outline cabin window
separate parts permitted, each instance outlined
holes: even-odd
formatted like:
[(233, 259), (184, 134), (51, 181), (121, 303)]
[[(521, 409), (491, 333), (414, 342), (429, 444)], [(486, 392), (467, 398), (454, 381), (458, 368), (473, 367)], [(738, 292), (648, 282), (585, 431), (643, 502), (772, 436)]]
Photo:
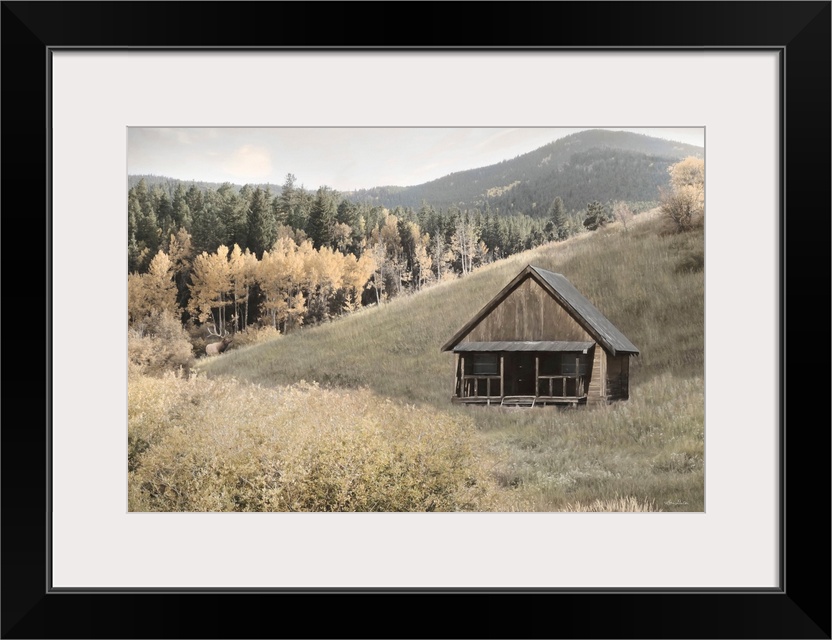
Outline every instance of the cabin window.
[(540, 354), (539, 361), (539, 376), (584, 376), (589, 374), (590, 359), (588, 354), (567, 352), (560, 353), (546, 353)]
[[(483, 353), (481, 354), (472, 354), (471, 360), (471, 365), (470, 375), (481, 376), (500, 376), (500, 363), (498, 354)], [(467, 364), (468, 358), (465, 359)]]

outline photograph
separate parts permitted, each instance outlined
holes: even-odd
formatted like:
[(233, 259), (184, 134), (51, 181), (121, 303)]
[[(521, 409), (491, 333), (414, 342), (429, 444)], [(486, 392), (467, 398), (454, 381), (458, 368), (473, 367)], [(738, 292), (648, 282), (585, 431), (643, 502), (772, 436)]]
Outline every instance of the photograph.
[(128, 128), (126, 218), (128, 395), (127, 450), (128, 503), (130, 512), (448, 512), (704, 512), (705, 475), (704, 350), (705, 222), (705, 128), (360, 128)]

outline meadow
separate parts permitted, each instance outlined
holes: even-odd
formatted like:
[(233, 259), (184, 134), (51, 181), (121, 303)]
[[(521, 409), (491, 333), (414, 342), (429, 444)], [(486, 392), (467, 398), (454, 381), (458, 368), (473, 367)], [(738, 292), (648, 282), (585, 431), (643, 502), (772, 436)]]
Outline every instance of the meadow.
[[(704, 234), (701, 226), (685, 233), (667, 233), (655, 211), (637, 216), (626, 228), (616, 224), (560, 242), (551, 243), (481, 268), (466, 277), (437, 284), (418, 293), (358, 311), (340, 319), (200, 360), (191, 379), (169, 376), (161, 381), (134, 372), (130, 379), (130, 510), (253, 510), (704, 511)], [(641, 355), (631, 360), (630, 400), (597, 407), (513, 409), (451, 405), (452, 356), (439, 348), (528, 263), (563, 274), (639, 347)]]

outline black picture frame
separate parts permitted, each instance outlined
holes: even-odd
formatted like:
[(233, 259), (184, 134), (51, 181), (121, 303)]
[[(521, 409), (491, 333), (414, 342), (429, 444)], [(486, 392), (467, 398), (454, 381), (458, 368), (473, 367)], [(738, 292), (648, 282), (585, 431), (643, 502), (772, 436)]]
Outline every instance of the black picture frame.
[[(830, 2), (684, 2), (470, 3), (453, 12), (447, 3), (369, 4), (266, 3), (2, 2), (3, 248), (7, 334), (22, 338), (7, 346), (3, 362), (5, 422), (2, 431), (2, 529), (0, 573), (3, 638), (234, 637), (455, 637), (830, 638), (830, 432), (827, 419), (829, 385), (810, 361), (825, 358), (828, 329), (830, 210)], [(784, 82), (781, 98), (781, 346), (781, 583), (778, 589), (574, 590), (340, 590), (111, 592), (56, 592), (50, 589), (48, 555), (50, 461), (48, 443), (51, 418), (50, 327), (65, 310), (51, 309), (50, 260), (49, 104), (50, 52), (62, 48), (104, 50), (130, 47), (191, 50), (259, 48), (488, 49), (778, 50)], [(375, 27), (378, 15), (397, 18), (395, 32)], [(787, 293), (792, 295), (792, 322), (787, 324)], [(803, 294), (807, 281), (817, 294), (812, 301)], [(308, 620), (300, 605), (309, 605), (318, 615)], [(22, 287), (14, 280), (23, 276), (33, 285)]]

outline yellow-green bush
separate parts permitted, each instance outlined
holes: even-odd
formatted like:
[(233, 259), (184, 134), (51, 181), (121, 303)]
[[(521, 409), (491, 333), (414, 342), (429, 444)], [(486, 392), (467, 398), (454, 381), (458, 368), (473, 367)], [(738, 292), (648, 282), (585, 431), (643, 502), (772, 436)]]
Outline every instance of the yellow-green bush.
[(266, 389), (229, 380), (154, 378), (136, 375), (129, 380), (129, 501), (131, 511), (428, 511), (487, 510), (492, 495), (484, 458), (479, 450), (471, 422), (465, 418), (400, 404), (363, 390), (347, 392), (327, 391), (306, 383), (279, 389)]
[(158, 376), (173, 371), (189, 372), (194, 360), (192, 347), (187, 334), (178, 319), (168, 312), (157, 312), (133, 324), (128, 331), (128, 360), (131, 366), (146, 374)]

